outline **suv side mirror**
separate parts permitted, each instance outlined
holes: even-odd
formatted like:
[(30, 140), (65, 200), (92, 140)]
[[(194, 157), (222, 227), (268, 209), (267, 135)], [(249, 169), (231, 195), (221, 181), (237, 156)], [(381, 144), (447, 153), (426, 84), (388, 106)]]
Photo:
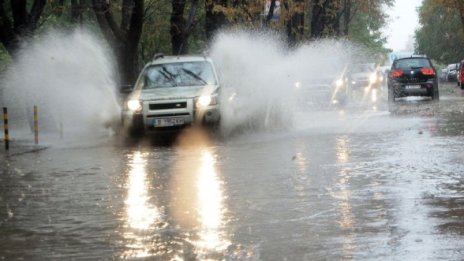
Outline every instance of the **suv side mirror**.
[(122, 85), (120, 88), (120, 92), (124, 94), (130, 94), (128, 93), (132, 92), (133, 88), (132, 85)]

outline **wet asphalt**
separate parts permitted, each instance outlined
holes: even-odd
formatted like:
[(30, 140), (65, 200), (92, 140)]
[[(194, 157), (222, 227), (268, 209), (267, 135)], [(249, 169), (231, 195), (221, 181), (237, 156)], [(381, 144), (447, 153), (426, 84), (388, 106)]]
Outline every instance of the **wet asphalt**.
[(383, 100), (373, 102), (366, 99), (343, 110), (315, 111), (304, 109), (293, 116), (293, 126), (285, 128), (248, 130), (222, 137), (199, 130), (186, 130), (171, 144), (154, 144), (153, 140), (123, 141), (117, 136), (100, 134), (83, 139), (54, 141), (50, 137), (37, 146), (30, 140), (23, 138), (12, 141), (10, 152), (0, 151), (0, 260), (336, 260), (464, 260), (464, 94), (453, 85), (441, 85), (441, 101), (435, 103), (422, 99), (408, 99), (400, 102), (389, 112)]

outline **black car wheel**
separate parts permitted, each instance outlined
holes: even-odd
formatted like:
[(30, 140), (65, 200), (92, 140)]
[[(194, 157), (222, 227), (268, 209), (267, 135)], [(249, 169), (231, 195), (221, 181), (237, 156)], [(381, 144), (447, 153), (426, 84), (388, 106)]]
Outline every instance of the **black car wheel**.
[(431, 99), (435, 101), (438, 101), (439, 99), (439, 92), (438, 85), (434, 85), (433, 88), (431, 95)]
[(394, 90), (393, 90), (394, 88), (390, 86), (388, 86), (388, 109), (391, 113), (392, 112), (395, 110), (395, 100), (396, 96)]
[(388, 103), (392, 103), (394, 102), (393, 91), (391, 87), (388, 87)]
[(396, 98), (400, 97), (399, 96), (398, 94), (394, 89), (394, 87), (390, 87), (389, 85), (388, 90), (388, 102), (390, 103), (394, 103)]

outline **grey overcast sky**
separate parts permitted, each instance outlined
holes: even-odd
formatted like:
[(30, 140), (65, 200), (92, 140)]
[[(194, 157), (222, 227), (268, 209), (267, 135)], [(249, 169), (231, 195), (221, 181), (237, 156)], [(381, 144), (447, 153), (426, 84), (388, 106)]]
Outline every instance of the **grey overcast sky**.
[(387, 46), (385, 47), (392, 49), (397, 52), (402, 51), (414, 51), (407, 49), (411, 49), (410, 43), (415, 31), (419, 26), (417, 9), (421, 4), (423, 0), (396, 0), (395, 6), (388, 9), (387, 12), (389, 16), (389, 22), (384, 32), (388, 39)]

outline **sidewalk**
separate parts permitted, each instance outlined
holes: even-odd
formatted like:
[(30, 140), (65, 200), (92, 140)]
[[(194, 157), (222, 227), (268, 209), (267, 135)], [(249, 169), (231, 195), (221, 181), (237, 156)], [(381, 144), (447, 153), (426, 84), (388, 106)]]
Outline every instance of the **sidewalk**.
[(6, 156), (4, 157), (22, 155), (28, 153), (32, 153), (44, 150), (48, 148), (47, 146), (40, 145), (36, 145), (30, 142), (31, 141), (14, 140), (10, 140), (9, 143), (9, 148), (8, 152), (5, 148), (5, 143), (3, 138), (1, 138), (0, 141), (0, 156)]
[(440, 92), (440, 96), (442, 95), (446, 95), (459, 97), (464, 96), (464, 90), (460, 90), (462, 89), (454, 82), (441, 82), (443, 83), (439, 83)]

